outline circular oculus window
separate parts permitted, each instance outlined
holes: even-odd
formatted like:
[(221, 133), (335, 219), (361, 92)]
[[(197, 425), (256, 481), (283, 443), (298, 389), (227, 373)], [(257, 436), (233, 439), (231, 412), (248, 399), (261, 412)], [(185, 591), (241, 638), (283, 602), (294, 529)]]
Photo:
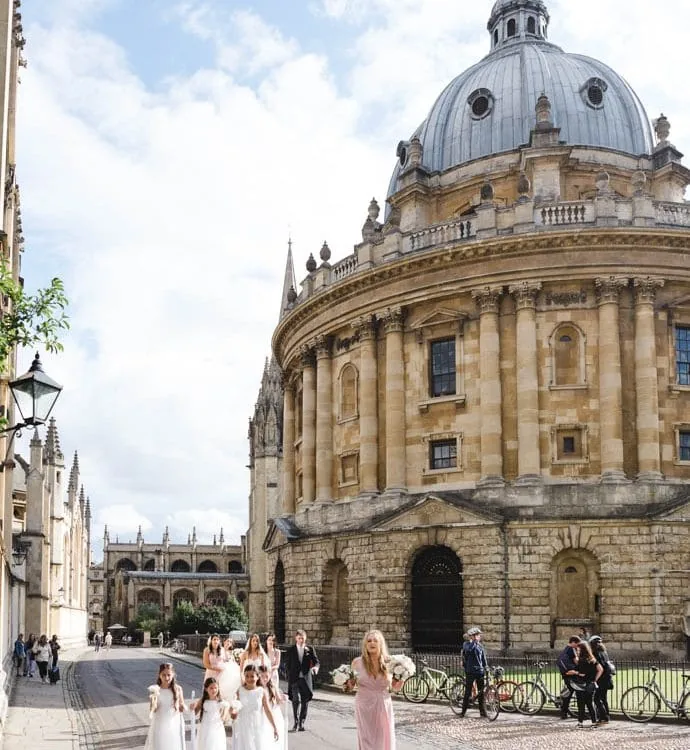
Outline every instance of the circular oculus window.
[(604, 105), (605, 93), (608, 88), (607, 82), (599, 78), (590, 78), (580, 90), (582, 98), (589, 107), (596, 109), (601, 109)]
[(491, 111), (493, 107), (493, 97), (490, 91), (486, 89), (479, 89), (472, 93), (468, 99), (468, 103), (470, 107), (473, 119), (481, 119), (487, 116)]

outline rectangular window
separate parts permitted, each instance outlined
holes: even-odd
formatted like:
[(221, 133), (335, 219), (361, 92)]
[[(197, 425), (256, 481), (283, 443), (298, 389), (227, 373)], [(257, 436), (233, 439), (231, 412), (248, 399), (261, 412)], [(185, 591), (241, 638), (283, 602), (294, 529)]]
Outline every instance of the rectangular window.
[(454, 439), (448, 440), (432, 441), (430, 444), (430, 470), (438, 469), (455, 468), (457, 465), (457, 441)]
[(563, 438), (563, 454), (575, 454), (576, 450), (575, 445), (575, 436), (567, 436)]
[(583, 450), (583, 435), (581, 429), (567, 428), (569, 429), (558, 429), (556, 441), (557, 460), (565, 460), (582, 459), (584, 455)]
[(437, 397), (456, 394), (456, 372), (455, 339), (451, 338), (431, 342), (430, 349), (430, 397)]
[(679, 434), (679, 460), (684, 461), (690, 461), (690, 431), (680, 431)]
[(690, 327), (675, 326), (675, 346), (676, 368), (676, 382), (680, 385), (690, 385)]
[(358, 481), (358, 454), (354, 453), (341, 457), (341, 479), (343, 484), (354, 483)]

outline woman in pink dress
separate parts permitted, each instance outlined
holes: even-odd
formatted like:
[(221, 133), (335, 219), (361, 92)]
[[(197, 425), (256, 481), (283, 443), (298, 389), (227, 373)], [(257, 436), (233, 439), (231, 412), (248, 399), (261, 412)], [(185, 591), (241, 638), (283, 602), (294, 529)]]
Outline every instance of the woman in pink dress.
[(205, 668), (204, 681), (211, 677), (219, 681), (226, 666), (225, 660), (220, 638), (219, 634), (212, 634), (208, 640), (207, 645), (202, 654), (202, 663)]
[(352, 668), (357, 676), (358, 688), (355, 701), (355, 717), (357, 729), (358, 750), (395, 750), (396, 746), (393, 710), (390, 694), (391, 676), (388, 671), (387, 664), (389, 657), (384, 637), (380, 631), (372, 630), (365, 635), (362, 644), (362, 655), (352, 662)]

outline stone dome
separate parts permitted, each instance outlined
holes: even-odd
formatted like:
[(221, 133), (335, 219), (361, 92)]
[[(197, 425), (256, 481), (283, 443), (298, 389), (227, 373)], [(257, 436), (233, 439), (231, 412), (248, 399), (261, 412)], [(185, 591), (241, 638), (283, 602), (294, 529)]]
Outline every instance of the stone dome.
[[(637, 95), (621, 76), (602, 62), (582, 55), (569, 54), (547, 40), (549, 15), (543, 0), (496, 0), (487, 26), (491, 39), (491, 51), (485, 58), (455, 78), (440, 95), (427, 118), (414, 134), (423, 146), (422, 167), (431, 172), (443, 171), (489, 155), (512, 151), (528, 143), (535, 121), (535, 105), (542, 92), (551, 100), (553, 126), (560, 129), (560, 139), (570, 145), (599, 147), (637, 156), (652, 153), (654, 146), (650, 122)], [(401, 142), (398, 147), (399, 159), (388, 194), (396, 192), (398, 174), (405, 169), (408, 156), (408, 142)]]

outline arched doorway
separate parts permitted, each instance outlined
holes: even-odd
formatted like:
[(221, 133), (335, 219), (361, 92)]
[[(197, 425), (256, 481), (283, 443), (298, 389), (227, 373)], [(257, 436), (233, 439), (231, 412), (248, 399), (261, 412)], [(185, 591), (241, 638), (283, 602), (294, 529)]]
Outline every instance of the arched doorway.
[(286, 625), (285, 620), (286, 614), (285, 591), (285, 576), (284, 567), (282, 561), (278, 561), (275, 571), (274, 582), (274, 631), (279, 643), (284, 643), (286, 635)]
[(412, 646), (416, 648), (433, 646), (460, 647), (462, 643), (463, 601), (462, 576), (462, 563), (453, 550), (444, 546), (434, 546), (423, 550), (416, 556), (412, 568), (411, 593), (411, 634)]
[(595, 555), (588, 550), (580, 548), (571, 548), (562, 551), (552, 559), (551, 614), (551, 647), (573, 634), (577, 634), (579, 628), (584, 628), (590, 632), (598, 629), (600, 610), (600, 585), (599, 562)]
[(347, 566), (339, 559), (333, 559), (327, 563), (324, 571), (323, 588), (323, 602), (324, 606), (323, 621), (329, 634), (330, 645), (349, 645), (349, 594), (348, 571)]

